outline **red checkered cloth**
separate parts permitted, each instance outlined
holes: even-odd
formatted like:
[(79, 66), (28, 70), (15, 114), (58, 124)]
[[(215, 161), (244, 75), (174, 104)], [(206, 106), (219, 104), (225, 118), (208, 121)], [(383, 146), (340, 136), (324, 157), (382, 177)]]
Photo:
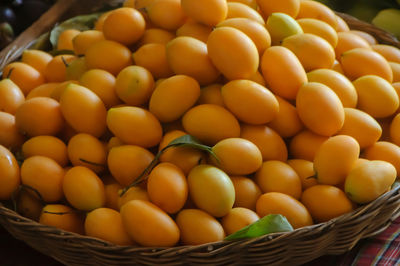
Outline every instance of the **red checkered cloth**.
[(349, 265), (356, 266), (363, 266), (370, 265), (385, 266), (400, 265), (400, 216), (383, 232), (371, 238), (361, 240), (351, 251), (339, 256), (324, 256), (317, 259), (305, 265), (310, 266), (345, 266)]

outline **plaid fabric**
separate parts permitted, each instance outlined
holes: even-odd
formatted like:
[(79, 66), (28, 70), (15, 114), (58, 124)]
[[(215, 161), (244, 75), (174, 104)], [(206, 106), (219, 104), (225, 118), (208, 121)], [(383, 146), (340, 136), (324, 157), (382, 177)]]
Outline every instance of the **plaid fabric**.
[(372, 238), (361, 240), (351, 251), (339, 256), (323, 256), (305, 265), (309, 266), (349, 266), (347, 265), (356, 266), (365, 266), (369, 265), (384, 266), (400, 265), (400, 216), (384, 231)]

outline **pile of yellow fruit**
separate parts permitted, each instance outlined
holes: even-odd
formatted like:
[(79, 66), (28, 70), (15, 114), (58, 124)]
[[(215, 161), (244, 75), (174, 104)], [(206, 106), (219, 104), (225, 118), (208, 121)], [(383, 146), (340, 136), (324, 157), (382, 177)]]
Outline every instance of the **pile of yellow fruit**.
[(239, 0), (129, 0), (121, 7), (102, 14), (92, 30), (67, 29), (58, 36), (58, 56), (39, 50), (25, 50), (20, 61), (11, 63), (4, 67), (0, 90), (0, 200), (15, 200), (18, 212), (43, 224), (102, 239), (120, 245), (163, 246), (194, 245), (218, 241), (269, 214), (280, 214), (286, 217), (294, 229), (326, 221), (350, 212), (360, 204), (368, 203), (390, 190), (400, 171), (400, 48), (379, 44), (369, 33), (350, 30), (346, 22), (323, 4), (309, 0)]

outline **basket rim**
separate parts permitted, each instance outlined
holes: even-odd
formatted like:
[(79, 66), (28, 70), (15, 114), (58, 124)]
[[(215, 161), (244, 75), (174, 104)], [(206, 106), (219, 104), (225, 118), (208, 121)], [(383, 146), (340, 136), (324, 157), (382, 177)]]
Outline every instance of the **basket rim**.
[[(389, 226), (400, 214), (400, 185), (387, 192), (368, 204), (362, 205), (350, 212), (325, 222), (299, 228), (289, 232), (280, 232), (267, 234), (259, 237), (246, 239), (229, 241), (225, 240), (198, 245), (183, 245), (171, 247), (154, 247), (132, 246), (122, 246), (100, 239), (63, 230), (55, 227), (44, 225), (25, 217), (10, 209), (0, 202), (0, 217), (7, 215), (6, 220), (32, 225), (38, 228), (45, 229), (49, 229), (64, 239), (72, 239), (91, 242), (91, 244), (98, 245), (97, 247), (101, 249), (103, 248), (117, 250), (119, 249), (134, 253), (146, 253), (150, 252), (154, 255), (175, 251), (180, 254), (205, 250), (215, 251), (221, 248), (246, 245), (255, 242), (274, 241), (311, 232), (322, 232), (330, 229), (355, 217), (359, 218), (373, 210), (381, 207), (390, 200), (398, 202), (397, 209), (393, 211), (394, 214), (385, 226)], [(361, 238), (371, 237), (383, 230), (379, 230), (369, 235), (363, 236)]]

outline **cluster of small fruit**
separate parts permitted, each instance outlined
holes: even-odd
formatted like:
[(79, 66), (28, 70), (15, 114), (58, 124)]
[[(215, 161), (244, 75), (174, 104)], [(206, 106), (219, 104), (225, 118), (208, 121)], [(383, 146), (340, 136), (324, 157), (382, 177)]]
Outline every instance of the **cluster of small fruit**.
[(400, 39), (400, 0), (317, 0), (327, 5), (333, 9), (342, 12), (347, 13), (359, 19), (373, 24), (391, 33), (399, 39)]
[(45, 11), (49, 9), (54, 2), (54, 0), (2, 0), (0, 6), (0, 50), (12, 41), (14, 37), (21, 33), (25, 29), (40, 17)]
[[(325, 5), (312, 0), (243, 0), (239, 1), (213, 0), (128, 0), (123, 7), (102, 14), (91, 30), (66, 29), (59, 35), (56, 48), (62, 53), (54, 56), (39, 50), (25, 50), (20, 61), (9, 64), (4, 68), (0, 91), (0, 200), (8, 200), (18, 187), (17, 208), (20, 213), (44, 224), (103, 239), (121, 245), (163, 246), (192, 245), (217, 241), (269, 214), (281, 214), (296, 228), (326, 221), (352, 211), (357, 205), (371, 202), (390, 189), (400, 171), (400, 48), (380, 44), (368, 33), (350, 30), (346, 22)], [(20, 155), (21, 167), (10, 150)]]

